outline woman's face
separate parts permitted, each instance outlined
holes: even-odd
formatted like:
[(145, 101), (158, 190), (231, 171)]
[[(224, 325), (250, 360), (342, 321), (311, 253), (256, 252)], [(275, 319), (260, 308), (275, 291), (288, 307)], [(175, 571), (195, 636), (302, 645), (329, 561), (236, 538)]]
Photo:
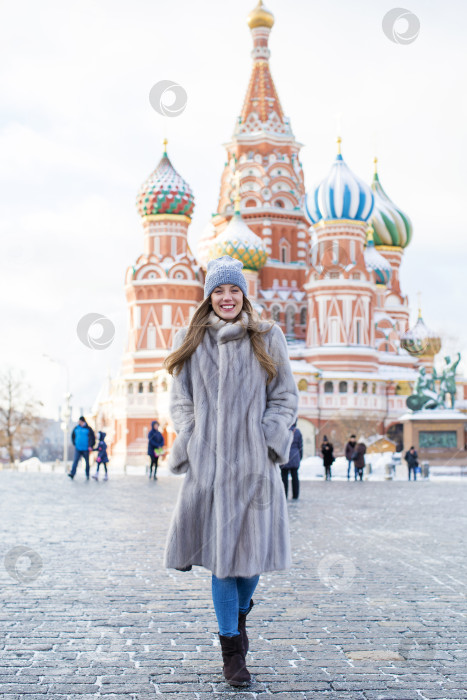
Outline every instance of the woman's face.
[(230, 284), (224, 284), (215, 288), (211, 295), (211, 302), (214, 312), (221, 318), (226, 321), (232, 321), (240, 314), (243, 304), (243, 294), (241, 290), (238, 286)]

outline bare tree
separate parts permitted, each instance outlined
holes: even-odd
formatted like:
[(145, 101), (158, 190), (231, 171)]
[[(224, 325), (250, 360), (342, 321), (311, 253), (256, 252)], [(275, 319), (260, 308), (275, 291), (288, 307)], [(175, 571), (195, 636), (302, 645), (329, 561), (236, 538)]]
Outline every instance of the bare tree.
[(10, 368), (0, 374), (0, 447), (6, 448), (11, 465), (13, 464), (23, 445), (38, 440), (41, 428), (41, 419), (38, 415), (39, 407), (43, 404), (31, 397), (31, 389), (24, 379), (24, 375)]

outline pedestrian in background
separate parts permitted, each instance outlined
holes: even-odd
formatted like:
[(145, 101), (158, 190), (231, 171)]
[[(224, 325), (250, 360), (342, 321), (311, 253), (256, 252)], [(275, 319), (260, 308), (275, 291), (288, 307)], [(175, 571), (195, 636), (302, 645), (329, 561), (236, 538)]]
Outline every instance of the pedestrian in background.
[(414, 446), (411, 446), (409, 450), (406, 453), (404, 457), (407, 463), (408, 467), (408, 480), (411, 480), (411, 474), (413, 473), (414, 482), (417, 478), (418, 460), (418, 455), (416, 451)]
[(363, 481), (363, 474), (365, 466), (365, 461), (366, 445), (363, 439), (364, 438), (360, 438), (355, 450), (354, 464), (355, 468), (355, 480)]
[(301, 432), (296, 426), (296, 422), (291, 429), (293, 433), (293, 438), (289, 456), (289, 460), (285, 465), (281, 465), (281, 473), (286, 499), (288, 495), (288, 489), (289, 473), (292, 481), (292, 499), (297, 500), (299, 496), (299, 482), (298, 471), (300, 466), (300, 462), (303, 457), (303, 440)]
[(91, 477), (97, 481), (99, 477), (99, 468), (101, 464), (103, 465), (105, 470), (104, 481), (108, 480), (108, 472), (107, 465), (109, 461), (107, 450), (107, 445), (105, 441), (106, 433), (99, 430), (98, 437), (98, 446), (93, 451), (97, 451), (96, 464), (96, 473)]
[(350, 474), (352, 463), (355, 453), (357, 443), (355, 435), (351, 435), (350, 438), (345, 447), (345, 456), (348, 462), (347, 475), (347, 480), (350, 480)]
[(157, 420), (151, 422), (151, 429), (148, 434), (148, 456), (150, 457), (151, 461), (149, 468), (149, 479), (151, 479), (152, 470), (154, 467), (154, 479), (157, 480), (156, 474), (158, 463), (158, 458), (163, 454), (164, 442), (163, 435), (158, 431), (159, 425)]
[(95, 442), (95, 435), (92, 429), (87, 423), (85, 418), (82, 415), (79, 419), (78, 425), (73, 429), (71, 438), (75, 449), (74, 459), (71, 470), (68, 474), (69, 478), (73, 480), (76, 473), (77, 467), (82, 456), (85, 461), (85, 466), (86, 480), (89, 480), (89, 472), (90, 468), (89, 461), (89, 455), (91, 450), (92, 452)]
[(165, 360), (165, 367), (172, 376), (170, 411), (177, 436), (171, 448), (168, 465), (173, 473), (185, 473), (167, 538), (165, 561), (167, 567), (186, 571), (196, 564), (212, 572), (212, 597), (219, 628), (224, 678), (232, 686), (246, 686), (251, 680), (245, 659), (249, 646), (245, 619), (253, 606), (253, 597), (261, 572), (289, 569), (291, 561), (287, 506), (278, 464), (287, 462), (293, 437), (290, 429), (297, 419), (298, 392), (291, 369), (285, 337), (280, 327), (272, 322), (260, 320), (248, 298), (247, 281), (242, 272), (243, 263), (228, 256), (208, 262), (203, 301), (196, 310), (188, 328), (180, 329), (174, 339), (175, 351)]
[(333, 445), (328, 440), (326, 434), (323, 438), (323, 442), (321, 446), (321, 451), (323, 459), (323, 464), (325, 471), (325, 480), (331, 480), (331, 467), (334, 461), (335, 461), (333, 453)]

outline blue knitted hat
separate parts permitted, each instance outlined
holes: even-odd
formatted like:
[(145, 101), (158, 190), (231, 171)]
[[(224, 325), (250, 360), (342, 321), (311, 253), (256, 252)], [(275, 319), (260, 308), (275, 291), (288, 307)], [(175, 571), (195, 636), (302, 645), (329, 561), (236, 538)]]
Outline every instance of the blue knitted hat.
[(227, 255), (225, 255), (217, 259), (213, 260), (208, 263), (204, 289), (204, 298), (209, 297), (215, 288), (220, 285), (227, 284), (237, 285), (246, 297), (247, 295), (247, 282), (242, 272), (243, 264), (241, 261), (235, 259)]

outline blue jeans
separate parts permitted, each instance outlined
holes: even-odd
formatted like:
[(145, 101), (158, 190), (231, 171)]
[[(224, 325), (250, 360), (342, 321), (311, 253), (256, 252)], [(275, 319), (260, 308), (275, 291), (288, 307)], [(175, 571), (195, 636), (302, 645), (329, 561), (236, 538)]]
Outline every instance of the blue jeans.
[(259, 579), (259, 575), (249, 578), (236, 577), (218, 578), (213, 573), (212, 578), (212, 595), (214, 606), (219, 628), (219, 633), (223, 636), (232, 637), (239, 634), (238, 625), (238, 620), (239, 612), (246, 613), (249, 607), (251, 598), (257, 585)]
[(75, 449), (75, 454), (73, 463), (71, 469), (70, 475), (73, 476), (75, 475), (77, 468), (79, 462), (81, 457), (84, 457), (86, 470), (86, 477), (89, 478), (89, 468), (90, 470), (89, 461), (89, 450), (81, 450)]
[(351, 466), (352, 464), (352, 460), (348, 460), (347, 478), (349, 481), (350, 477)]

